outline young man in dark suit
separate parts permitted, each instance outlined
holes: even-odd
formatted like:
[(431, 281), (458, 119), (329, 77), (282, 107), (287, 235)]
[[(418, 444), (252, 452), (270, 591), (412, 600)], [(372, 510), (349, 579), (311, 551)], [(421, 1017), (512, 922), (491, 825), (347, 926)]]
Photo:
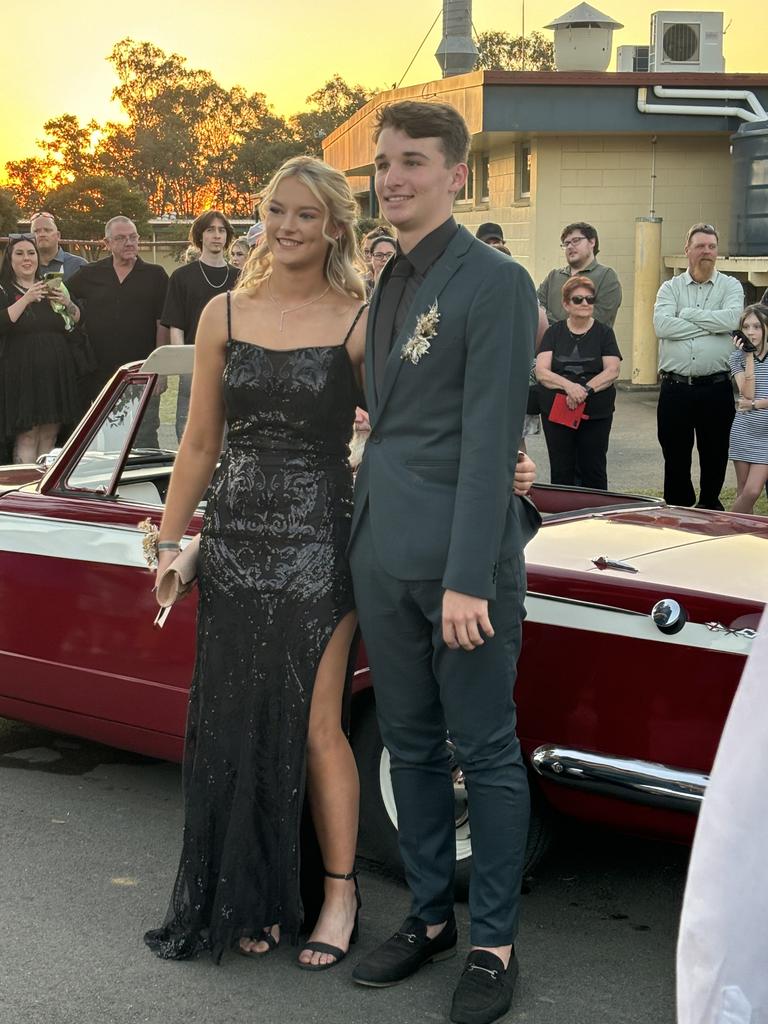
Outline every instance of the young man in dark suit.
[(470, 900), (472, 948), (452, 1001), (451, 1019), (458, 1024), (486, 1024), (508, 1011), (517, 970), (514, 947), (529, 808), (526, 773), (515, 729), (513, 689), (526, 594), (523, 548), (540, 522), (534, 507), (514, 494), (514, 477), (539, 310), (529, 274), (518, 264), (478, 240), (452, 218), (453, 201), (465, 183), (470, 136), (463, 118), (449, 105), (406, 101), (381, 108), (376, 125), (376, 189), (383, 213), (397, 230), (398, 250), (385, 269), (371, 303), (365, 362), (371, 433), (358, 476), (350, 552), (358, 611), (373, 673), (381, 733), (390, 753), (401, 849), (412, 898), (411, 913), (397, 932), (357, 966), (352, 977), (361, 985), (386, 986), (404, 980), (426, 962), (453, 954), (457, 939), (452, 903), (455, 862), (454, 797), (445, 732), (450, 733), (468, 789), (473, 848)]

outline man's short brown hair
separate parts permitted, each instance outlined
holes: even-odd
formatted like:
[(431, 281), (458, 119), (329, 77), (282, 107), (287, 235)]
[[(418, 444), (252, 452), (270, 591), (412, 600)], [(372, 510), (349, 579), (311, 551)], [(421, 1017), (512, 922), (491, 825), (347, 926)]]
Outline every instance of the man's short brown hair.
[(381, 107), (376, 114), (373, 138), (376, 143), (382, 131), (387, 128), (401, 131), (412, 139), (435, 138), (439, 139), (445, 158), (446, 167), (467, 162), (471, 141), (469, 130), (463, 118), (456, 109), (448, 104), (411, 101), (401, 101)]
[(698, 233), (702, 233), (713, 236), (719, 243), (719, 238), (717, 230), (712, 224), (702, 223), (698, 223), (693, 225), (689, 228), (686, 236), (685, 245), (687, 246), (693, 236)]
[(230, 245), (234, 237), (234, 231), (229, 221), (225, 215), (219, 211), (212, 209), (204, 212), (195, 219), (190, 229), (189, 240), (191, 244), (202, 250), (202, 240), (203, 232), (213, 224), (217, 219), (224, 225), (226, 233), (226, 247)]

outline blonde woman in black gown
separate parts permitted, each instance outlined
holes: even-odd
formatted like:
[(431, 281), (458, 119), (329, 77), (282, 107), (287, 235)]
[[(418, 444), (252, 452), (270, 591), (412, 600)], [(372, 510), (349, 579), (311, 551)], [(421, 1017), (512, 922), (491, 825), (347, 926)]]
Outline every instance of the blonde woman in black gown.
[[(304, 920), (300, 886), (300, 824), (306, 791), (325, 871), (323, 908), (299, 955), (299, 966), (322, 971), (341, 961), (354, 937), (359, 900), (353, 871), (358, 819), (358, 782), (354, 759), (341, 723), (350, 648), (356, 627), (351, 581), (345, 554), (352, 508), (352, 480), (348, 461), (365, 335), (364, 285), (355, 268), (355, 203), (344, 176), (316, 159), (298, 156), (281, 167), (266, 190), (260, 210), (267, 229), (232, 295), (213, 298), (203, 313), (197, 336), (189, 420), (177, 456), (160, 531), (159, 572), (171, 561), (195, 509), (210, 484), (200, 546), (197, 657), (191, 690), (184, 765), (185, 821), (181, 861), (166, 923), (144, 939), (159, 957), (182, 960), (207, 949), (218, 959), (229, 948), (254, 956), (267, 955), (281, 939), (296, 940)], [(228, 442), (217, 469), (226, 422)]]

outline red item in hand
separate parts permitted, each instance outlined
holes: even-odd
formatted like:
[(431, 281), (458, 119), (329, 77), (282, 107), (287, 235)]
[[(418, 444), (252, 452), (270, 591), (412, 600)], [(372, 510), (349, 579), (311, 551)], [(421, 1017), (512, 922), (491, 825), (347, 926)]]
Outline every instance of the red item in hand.
[(573, 409), (570, 409), (567, 404), (566, 394), (561, 393), (557, 393), (554, 397), (553, 403), (548, 418), (552, 422), (577, 430), (582, 420), (590, 419), (585, 413), (585, 408), (586, 402), (582, 402)]

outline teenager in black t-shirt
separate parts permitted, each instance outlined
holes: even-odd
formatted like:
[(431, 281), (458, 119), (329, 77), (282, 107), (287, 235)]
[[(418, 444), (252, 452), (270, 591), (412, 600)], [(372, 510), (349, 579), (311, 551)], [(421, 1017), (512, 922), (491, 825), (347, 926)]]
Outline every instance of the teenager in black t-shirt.
[(194, 344), (197, 327), (203, 309), (212, 298), (233, 288), (240, 272), (225, 261), (225, 253), (233, 237), (233, 231), (226, 217), (217, 211), (209, 210), (197, 217), (190, 230), (190, 243), (198, 248), (201, 254), (198, 260), (178, 268), (171, 276), (162, 316), (162, 322), (171, 329), (171, 344)]
[[(208, 210), (196, 218), (191, 227), (189, 242), (201, 251), (198, 260), (180, 267), (171, 274), (161, 322), (170, 328), (171, 344), (194, 344), (198, 323), (203, 310), (211, 299), (234, 288), (240, 271), (226, 262), (225, 254), (234, 236), (233, 229), (225, 216), (216, 210)], [(176, 418), (177, 435), (180, 442), (188, 411), (191, 383), (188, 376), (180, 378)]]
[[(563, 304), (568, 317), (549, 328), (543, 337), (536, 360), (536, 373), (543, 426), (550, 460), (551, 483), (574, 487), (578, 475), (581, 486), (599, 489), (607, 489), (606, 458), (615, 402), (614, 382), (618, 376), (621, 356), (613, 330), (592, 317), (596, 291), (591, 280), (583, 276), (574, 276), (563, 285)], [(557, 393), (564, 394), (568, 408), (574, 409), (584, 401), (586, 417), (575, 430), (548, 418)]]

